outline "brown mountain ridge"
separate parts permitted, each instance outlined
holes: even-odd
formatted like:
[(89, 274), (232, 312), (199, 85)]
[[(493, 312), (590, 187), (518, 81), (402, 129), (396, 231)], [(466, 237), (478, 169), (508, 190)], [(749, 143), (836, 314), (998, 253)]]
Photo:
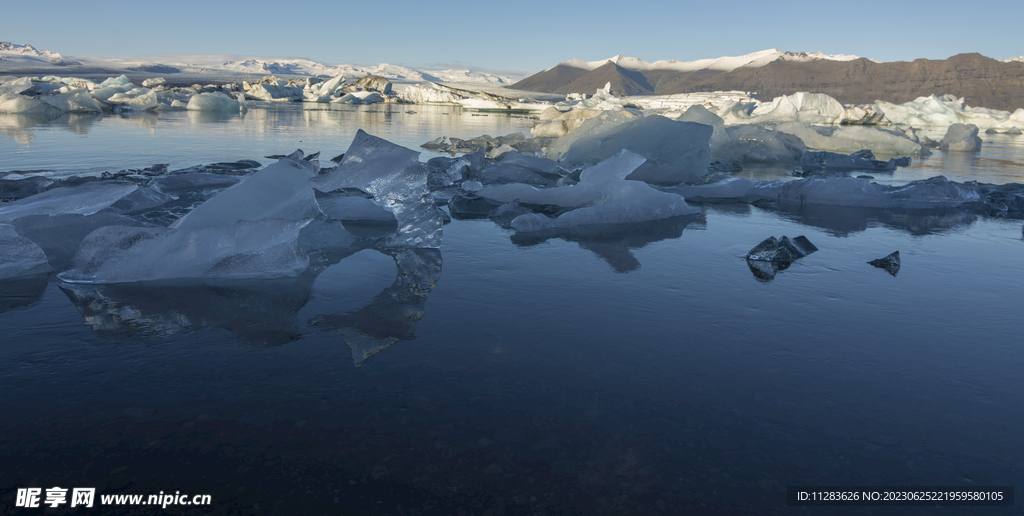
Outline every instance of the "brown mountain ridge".
[(727, 72), (704, 70), (685, 72), (670, 70), (628, 70), (610, 61), (592, 71), (563, 64), (531, 76), (511, 86), (516, 89), (554, 93), (588, 93), (612, 83), (611, 91), (618, 95), (660, 95), (680, 93), (736, 90), (754, 92), (763, 100), (802, 91), (825, 93), (845, 104), (865, 104), (880, 100), (896, 103), (902, 103), (933, 94), (951, 94), (964, 98), (966, 105), (1011, 111), (1024, 107), (1024, 62), (1006, 63), (974, 53), (956, 55), (944, 60), (918, 59), (912, 62), (879, 63), (862, 58), (850, 61), (817, 60), (804, 62), (776, 60), (760, 67), (743, 67)]

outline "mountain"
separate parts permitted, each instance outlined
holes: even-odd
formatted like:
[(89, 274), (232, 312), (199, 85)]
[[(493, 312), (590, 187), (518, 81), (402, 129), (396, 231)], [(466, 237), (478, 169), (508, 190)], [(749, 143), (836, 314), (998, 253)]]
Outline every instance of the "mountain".
[[(1024, 106), (1024, 63), (1018, 58), (996, 60), (976, 53), (956, 55), (944, 60), (918, 59), (912, 62), (879, 62), (854, 56), (829, 56), (822, 54), (789, 53), (770, 50), (747, 55), (689, 62), (665, 61), (646, 63), (638, 59), (619, 56), (603, 61), (601, 65), (576, 59), (538, 73), (512, 85), (513, 88), (556, 93), (590, 92), (612, 81), (612, 92), (635, 95), (639, 85), (643, 94), (665, 94), (736, 90), (754, 92), (763, 100), (801, 91), (826, 93), (845, 104), (864, 104), (880, 100), (901, 103), (932, 94), (951, 94), (965, 98), (966, 105), (1011, 111)], [(622, 76), (632, 81), (621, 86), (610, 79)], [(609, 63), (622, 72), (610, 74)]]
[(77, 57), (73, 60), (45, 50), (37, 50), (30, 45), (19, 45), (8, 42), (0, 42), (0, 74), (45, 75), (126, 75), (158, 74), (173, 82), (194, 82), (205, 77), (209, 80), (234, 80), (272, 74), (287, 78), (315, 76), (324, 78), (342, 75), (349, 79), (354, 79), (367, 75), (380, 75), (393, 81), (463, 83), (507, 85), (522, 79), (527, 73), (502, 71), (498, 72), (464, 69), (437, 69), (405, 67), (384, 63), (374, 66), (366, 66), (347, 64), (330, 65), (307, 59), (205, 54), (187, 55), (159, 55), (140, 57)]

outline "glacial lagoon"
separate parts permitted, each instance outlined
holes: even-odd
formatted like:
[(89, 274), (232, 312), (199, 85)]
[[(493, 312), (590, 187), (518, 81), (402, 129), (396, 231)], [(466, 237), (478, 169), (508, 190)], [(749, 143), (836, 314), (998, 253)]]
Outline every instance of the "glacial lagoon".
[[(786, 487), (819, 485), (1024, 486), (1024, 394), (1021, 390), (1024, 274), (1022, 220), (972, 211), (927, 212), (814, 207), (786, 208), (741, 204), (697, 204), (701, 214), (644, 224), (556, 233), (517, 234), (488, 220), (456, 219), (446, 225), (440, 249), (363, 250), (341, 257), (317, 274), (288, 279), (103, 286), (62, 283), (52, 275), (7, 281), (0, 288), (0, 390), (0, 507), (13, 511), (16, 487), (95, 487), (98, 494), (209, 493), (211, 507), (166, 509), (170, 514), (893, 514), (888, 507), (786, 507)], [(327, 159), (345, 151), (359, 129), (412, 149), (441, 135), (462, 138), (530, 131), (528, 117), (464, 112), (454, 107), (379, 105), (338, 108), (274, 103), (231, 115), (188, 112), (125, 115), (69, 115), (50, 121), (0, 115), (0, 173), (34, 170), (53, 177), (148, 167), (160, 163), (175, 168), (287, 154), (299, 148)], [(936, 154), (874, 180), (890, 185), (940, 175), (957, 181), (1024, 182), (1024, 136), (982, 135), (985, 143), (978, 154)], [(747, 265), (746, 251), (769, 236), (805, 236), (820, 250), (770, 275)], [(903, 261), (897, 276), (866, 264), (898, 249)], [(736, 175), (757, 179), (790, 177), (785, 167), (750, 168)], [(1019, 514), (1018, 507), (942, 509), (947, 514)], [(119, 507), (103, 514), (158, 514), (159, 508)], [(900, 508), (900, 514), (934, 514), (935, 508)]]

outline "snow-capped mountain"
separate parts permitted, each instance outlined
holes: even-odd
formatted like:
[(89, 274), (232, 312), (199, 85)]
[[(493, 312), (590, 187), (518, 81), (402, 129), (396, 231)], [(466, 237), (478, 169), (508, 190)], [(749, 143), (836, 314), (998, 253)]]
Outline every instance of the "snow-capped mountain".
[(638, 58), (619, 55), (606, 59), (594, 61), (587, 61), (577, 58), (558, 64), (571, 67), (588, 70), (594, 70), (604, 65), (610, 61), (625, 69), (638, 71), (653, 70), (668, 70), (684, 72), (700, 70), (731, 71), (741, 67), (760, 67), (777, 60), (796, 61), (813, 61), (817, 60), (850, 61), (861, 58), (854, 55), (796, 52), (788, 52), (775, 49), (768, 49), (740, 56), (729, 56), (684, 62), (675, 60), (661, 60), (651, 63)]
[[(263, 75), (335, 77), (342, 74), (347, 79), (356, 78), (370, 74), (380, 75), (393, 81), (423, 81), (473, 83), (504, 85), (514, 83), (526, 76), (528, 72), (491, 72), (458, 68), (446, 69), (414, 68), (383, 63), (373, 66), (346, 64), (330, 65), (307, 59), (208, 54), (184, 55), (159, 55), (139, 57), (97, 57), (77, 56), (72, 60), (53, 52), (37, 50), (30, 45), (19, 45), (3, 41), (0, 45), (0, 71), (15, 73), (18, 69), (33, 70), (53, 66), (65, 66), (80, 65), (117, 73), (134, 70), (164, 74), (183, 73), (215, 76), (221, 78), (244, 75)], [(73, 73), (72, 68), (58, 73)]]

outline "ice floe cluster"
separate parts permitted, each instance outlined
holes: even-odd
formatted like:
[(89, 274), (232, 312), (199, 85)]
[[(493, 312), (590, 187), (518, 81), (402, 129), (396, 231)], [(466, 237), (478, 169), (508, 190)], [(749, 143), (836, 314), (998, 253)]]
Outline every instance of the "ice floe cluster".
[[(427, 188), (428, 170), (418, 159), (418, 154), (360, 131), (338, 166), (321, 169), (317, 158), (298, 151), (263, 168), (251, 161), (210, 165), (168, 172), (165, 167), (129, 171), (100, 178), (71, 178), (57, 182), (41, 178), (0, 179), (7, 202), (0, 205), (0, 275), (13, 278), (57, 269), (63, 282), (97, 284), (188, 279), (258, 279), (300, 276), (332, 253), (349, 253), (362, 248), (396, 249), (435, 248), (440, 244), (443, 218)], [(352, 223), (363, 226), (355, 233), (345, 228)]]

